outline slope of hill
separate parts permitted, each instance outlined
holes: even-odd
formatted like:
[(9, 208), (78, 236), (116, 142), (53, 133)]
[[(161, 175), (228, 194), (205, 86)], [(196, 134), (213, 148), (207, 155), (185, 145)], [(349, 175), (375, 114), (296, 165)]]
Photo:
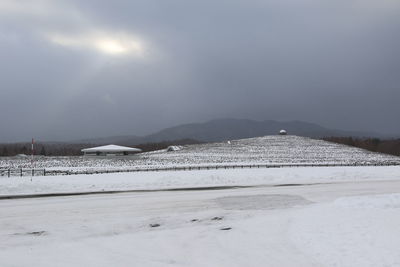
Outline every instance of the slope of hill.
[(185, 146), (182, 150), (170, 152), (164, 152), (164, 151), (145, 153), (140, 160), (143, 164), (150, 165), (212, 164), (222, 164), (227, 163), (242, 164), (270, 164), (325, 164), (329, 163), (352, 164), (375, 164), (400, 163), (400, 157), (390, 156), (340, 144), (298, 136), (287, 136), (272, 135), (261, 137), (235, 140), (227, 142), (209, 143)]
[(343, 137), (328, 137), (323, 139), (324, 140), (356, 147), (362, 148), (370, 151), (377, 152), (394, 155), (396, 156), (400, 156), (400, 139), (396, 139), (382, 140), (375, 138), (367, 138), (359, 139), (361, 138)]

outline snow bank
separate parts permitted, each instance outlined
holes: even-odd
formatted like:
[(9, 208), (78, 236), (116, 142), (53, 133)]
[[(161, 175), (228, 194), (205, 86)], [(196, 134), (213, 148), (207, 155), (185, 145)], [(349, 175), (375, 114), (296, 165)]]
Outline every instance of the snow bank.
[(309, 257), (317, 260), (320, 266), (330, 266), (353, 267), (400, 266), (400, 254), (397, 250), (400, 246), (400, 194), (388, 194), (339, 198), (332, 203), (310, 206), (296, 213), (297, 220), (292, 225), (290, 231), (291, 239), (299, 250)]

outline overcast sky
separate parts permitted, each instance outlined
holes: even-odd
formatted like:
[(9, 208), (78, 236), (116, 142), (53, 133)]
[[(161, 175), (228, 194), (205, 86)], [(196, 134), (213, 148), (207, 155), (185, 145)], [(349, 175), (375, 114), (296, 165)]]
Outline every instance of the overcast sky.
[(301, 120), (318, 123), (331, 128), (374, 131), (400, 134), (400, 0), (206, 0), (198, 1), (176, 0), (84, 0), (0, 0), (0, 141), (20, 141), (35, 137), (42, 140), (63, 140), (114, 135), (140, 135), (178, 124), (226, 117), (237, 118), (288, 120)]

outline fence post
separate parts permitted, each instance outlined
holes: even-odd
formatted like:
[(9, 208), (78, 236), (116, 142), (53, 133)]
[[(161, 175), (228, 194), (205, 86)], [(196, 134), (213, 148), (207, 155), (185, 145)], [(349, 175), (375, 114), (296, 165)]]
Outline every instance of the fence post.
[(21, 167), (20, 174), (21, 178), (23, 175), (23, 171)]
[(43, 169), (43, 175), (46, 176), (46, 169)]

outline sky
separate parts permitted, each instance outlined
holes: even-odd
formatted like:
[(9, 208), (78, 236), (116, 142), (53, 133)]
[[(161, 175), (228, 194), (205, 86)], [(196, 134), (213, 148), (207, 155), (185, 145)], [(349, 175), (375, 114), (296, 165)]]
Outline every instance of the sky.
[(207, 0), (197, 1), (175, 0), (84, 0), (0, 0), (0, 142), (26, 141), (33, 137), (42, 140), (63, 140), (118, 135), (145, 135), (164, 128), (184, 123), (205, 121), (218, 118), (245, 118), (259, 120), (300, 120), (317, 123), (332, 128), (400, 134), (400, 0)]

